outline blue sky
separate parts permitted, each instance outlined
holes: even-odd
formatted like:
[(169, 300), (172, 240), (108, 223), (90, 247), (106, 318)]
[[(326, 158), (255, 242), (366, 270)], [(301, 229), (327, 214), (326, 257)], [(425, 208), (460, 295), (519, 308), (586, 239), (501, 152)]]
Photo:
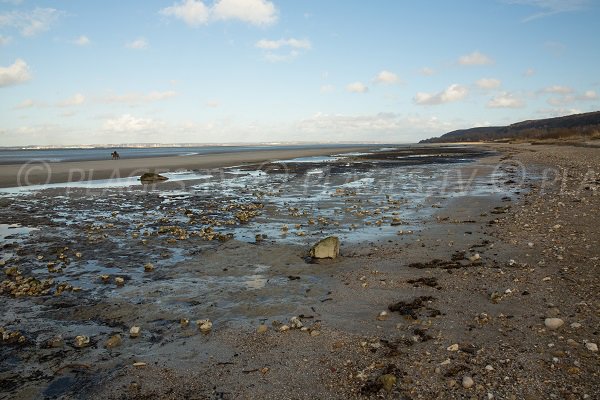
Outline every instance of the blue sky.
[(390, 0), (368, 1), (346, 0), (294, 0), (62, 1), (0, 0), (0, 146), (129, 143), (200, 143), (326, 141), (412, 142), (461, 128), (509, 123), (600, 109), (600, 45), (600, 2), (593, 0)]

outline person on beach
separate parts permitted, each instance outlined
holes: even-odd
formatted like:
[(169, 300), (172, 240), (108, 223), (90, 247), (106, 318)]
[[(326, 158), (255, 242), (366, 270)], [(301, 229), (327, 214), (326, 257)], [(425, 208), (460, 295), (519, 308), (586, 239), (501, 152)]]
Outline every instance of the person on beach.
[(120, 159), (120, 156), (117, 151), (115, 151), (111, 153), (112, 159), (115, 160)]

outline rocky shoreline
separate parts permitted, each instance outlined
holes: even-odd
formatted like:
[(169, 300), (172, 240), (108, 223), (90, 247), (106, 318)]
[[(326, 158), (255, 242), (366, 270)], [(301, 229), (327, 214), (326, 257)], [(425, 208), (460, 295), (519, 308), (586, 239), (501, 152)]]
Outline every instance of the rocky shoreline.
[[(48, 340), (39, 344), (21, 343), (9, 326), (3, 333), (2, 397), (18, 398), (44, 397), (51, 398), (278, 398), (535, 399), (542, 398), (593, 399), (599, 397), (600, 289), (598, 279), (600, 236), (598, 220), (600, 176), (600, 151), (584, 148), (504, 145), (491, 148), (502, 153), (464, 168), (465, 177), (483, 166), (500, 166), (508, 178), (503, 183), (516, 197), (472, 195), (452, 197), (425, 222), (422, 230), (380, 242), (341, 247), (341, 257), (307, 265), (307, 246), (264, 241), (253, 243), (229, 240), (181, 263), (176, 272), (194, 285), (199, 284), (198, 268), (209, 268), (226, 276), (262, 276), (270, 286), (271, 301), (263, 300), (261, 291), (249, 291), (232, 303), (220, 303), (214, 314), (202, 305), (212, 300), (186, 292), (179, 293), (167, 284), (172, 273), (156, 267), (152, 291), (136, 292), (134, 282), (125, 281), (112, 298), (99, 302), (78, 298), (72, 288), (62, 288), (67, 295), (32, 303), (45, 310), (48, 321), (71, 321), (70, 336), (91, 336), (91, 342), (77, 348), (66, 335), (61, 345), (51, 333), (50, 322), (34, 321), (38, 330), (48, 324)], [(251, 322), (219, 324), (216, 315), (229, 312), (233, 315), (246, 305)], [(17, 301), (11, 308), (4, 307), (5, 319), (24, 326)], [(77, 260), (76, 250), (60, 248), (57, 255)], [(247, 271), (249, 266), (271, 265), (269, 271)], [(111, 248), (111, 254), (127, 257), (123, 249)], [(196, 327), (195, 319), (211, 319), (210, 330), (205, 321)], [(181, 315), (181, 304), (187, 304), (187, 315)], [(131, 336), (131, 327), (141, 328)]]

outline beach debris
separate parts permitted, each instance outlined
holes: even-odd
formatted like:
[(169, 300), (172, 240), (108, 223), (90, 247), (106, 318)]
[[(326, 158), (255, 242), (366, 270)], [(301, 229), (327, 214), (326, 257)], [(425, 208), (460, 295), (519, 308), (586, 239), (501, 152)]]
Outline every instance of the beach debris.
[(106, 348), (111, 349), (120, 346), (122, 343), (122, 339), (120, 335), (119, 334), (115, 334), (108, 339), (105, 345)]
[(211, 330), (213, 325), (211, 321), (208, 319), (204, 319), (202, 320), (198, 320), (197, 319), (196, 324), (201, 332), (204, 333), (209, 333)]
[(74, 346), (77, 348), (82, 348), (88, 346), (90, 343), (90, 338), (87, 336), (81, 335), (79, 335), (75, 337), (74, 342)]
[(130, 336), (131, 338), (135, 338), (139, 337), (141, 328), (138, 326), (132, 326), (130, 329)]
[(142, 174), (139, 179), (142, 183), (147, 184), (165, 181), (169, 179), (168, 178), (159, 174), (150, 172)]
[(546, 318), (544, 322), (545, 326), (550, 330), (555, 330), (559, 328), (564, 325), (564, 321), (562, 319), (558, 318)]
[(469, 376), (464, 376), (462, 380), (462, 386), (466, 389), (468, 389), (474, 386), (474, 380)]
[(326, 258), (335, 259), (339, 254), (340, 242), (338, 237), (334, 236), (330, 236), (321, 240), (312, 247), (309, 252), (310, 257), (317, 259), (322, 259)]

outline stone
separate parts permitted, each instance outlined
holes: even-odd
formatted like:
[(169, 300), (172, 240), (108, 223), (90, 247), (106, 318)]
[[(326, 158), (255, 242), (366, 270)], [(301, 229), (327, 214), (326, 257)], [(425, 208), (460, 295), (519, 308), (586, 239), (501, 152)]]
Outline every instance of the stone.
[(260, 334), (266, 333), (268, 330), (268, 326), (264, 324), (260, 324), (262, 325), (259, 325), (256, 331)]
[(450, 351), (454, 352), (459, 350), (459, 345), (457, 344), (452, 344), (451, 346), (447, 347), (447, 350)]
[(189, 319), (185, 318), (181, 318), (183, 319), (180, 319), (180, 324), (182, 328), (185, 328), (189, 326)]
[(290, 320), (290, 327), (293, 329), (299, 329), (303, 327), (303, 323), (301, 321), (298, 317), (292, 317)]
[(77, 335), (74, 341), (74, 346), (78, 348), (82, 348), (88, 346), (90, 342), (90, 338), (86, 336), (80, 335), (78, 337)]
[(555, 330), (559, 328), (564, 325), (564, 321), (562, 319), (558, 318), (546, 318), (544, 322), (545, 325), (547, 329), (551, 330)]
[(385, 375), (381, 375), (378, 379), (378, 382), (382, 385), (383, 389), (387, 392), (391, 392), (396, 384), (397, 380), (396, 376), (395, 376), (391, 374), (383, 374)]
[(108, 339), (105, 345), (106, 348), (111, 349), (120, 346), (122, 343), (122, 339), (120, 335), (119, 334), (115, 334)]
[(339, 256), (339, 252), (340, 242), (337, 236), (331, 236), (321, 240), (311, 248), (309, 253), (310, 257), (317, 259), (323, 259), (325, 258), (334, 259)]
[(132, 366), (137, 367), (144, 367), (148, 364), (144, 362), (136, 362), (132, 364), (134, 365)]
[(474, 380), (469, 376), (464, 376), (462, 380), (462, 386), (466, 389), (468, 389), (474, 386)]
[(378, 314), (377, 319), (377, 320), (382, 321), (384, 321), (388, 319), (388, 313), (386, 311), (382, 311)]
[(310, 335), (313, 337), (319, 336), (320, 335), (320, 331), (316, 330), (311, 330)]
[(48, 340), (47, 345), (48, 347), (53, 348), (58, 348), (63, 346), (64, 345), (64, 341), (62, 336), (60, 335), (58, 335)]
[(586, 344), (585, 342), (585, 346), (589, 351), (594, 352), (598, 352), (598, 348), (597, 344), (591, 342), (587, 342)]
[(152, 263), (146, 263), (144, 266), (144, 271), (146, 272), (150, 272), (154, 271), (155, 267)]
[(211, 330), (213, 325), (211, 321), (207, 319), (203, 320), (200, 320), (196, 321), (196, 323), (199, 329), (202, 333), (209, 333)]
[(160, 182), (168, 180), (168, 178), (159, 174), (155, 173), (147, 172), (149, 173), (145, 173), (139, 178), (141, 182), (146, 184), (149, 183), (153, 183)]
[(285, 332), (290, 330), (290, 327), (287, 325), (281, 325), (278, 330), (281, 332)]
[(132, 326), (130, 329), (130, 336), (131, 338), (135, 338), (139, 337), (140, 332), (141, 328), (138, 326)]
[(582, 325), (581, 324), (577, 322), (574, 322), (570, 324), (570, 327), (574, 329), (582, 328), (581, 327)]
[(477, 254), (473, 254), (475, 255), (468, 257), (469, 261), (474, 262), (479, 261), (481, 257), (478, 253)]
[(120, 277), (116, 277), (115, 280), (115, 284), (120, 287), (124, 286), (125, 281), (124, 278)]

